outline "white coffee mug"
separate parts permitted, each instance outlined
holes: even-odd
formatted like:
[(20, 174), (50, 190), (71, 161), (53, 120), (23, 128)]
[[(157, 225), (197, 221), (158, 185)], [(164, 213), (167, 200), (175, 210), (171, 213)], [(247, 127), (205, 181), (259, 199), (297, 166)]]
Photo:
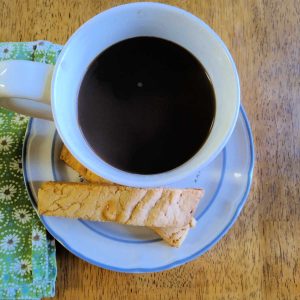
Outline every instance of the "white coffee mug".
[[(181, 9), (164, 4), (144, 2), (123, 5), (110, 9), (99, 14), (80, 27), (70, 38), (60, 54), (55, 67), (41, 63), (26, 61), (6, 61), (0, 63), (0, 105), (21, 113), (49, 119), (53, 118), (58, 132), (64, 143), (77, 160), (95, 173), (111, 181), (121, 184), (140, 187), (164, 186), (184, 178), (190, 174), (203, 167), (216, 157), (226, 144), (235, 126), (240, 106), (240, 88), (238, 74), (233, 60), (226, 46), (214, 31), (202, 21), (193, 15)], [(119, 41), (137, 36), (150, 36), (162, 38), (177, 43), (191, 52), (203, 64), (211, 79), (216, 97), (216, 109), (215, 120), (208, 139), (198, 152), (186, 162), (174, 169), (163, 173), (151, 175), (141, 175), (124, 172), (108, 164), (95, 154), (83, 136), (78, 123), (77, 110), (78, 95), (82, 80), (90, 64), (101, 52)]]

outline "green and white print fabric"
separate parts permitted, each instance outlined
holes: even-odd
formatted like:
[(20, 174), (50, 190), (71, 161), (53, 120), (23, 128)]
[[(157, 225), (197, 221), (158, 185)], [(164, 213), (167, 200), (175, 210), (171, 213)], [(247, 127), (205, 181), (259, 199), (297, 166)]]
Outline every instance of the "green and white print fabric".
[[(21, 158), (23, 141), (29, 118), (25, 116), (12, 112), (0, 107), (0, 299), (36, 299), (54, 296), (56, 275), (55, 242), (47, 236), (46, 230), (41, 223), (29, 199), (24, 185)], [(0, 43), (0, 60), (17, 59), (37, 61), (54, 65), (62, 47), (45, 41), (37, 41), (25, 43)]]

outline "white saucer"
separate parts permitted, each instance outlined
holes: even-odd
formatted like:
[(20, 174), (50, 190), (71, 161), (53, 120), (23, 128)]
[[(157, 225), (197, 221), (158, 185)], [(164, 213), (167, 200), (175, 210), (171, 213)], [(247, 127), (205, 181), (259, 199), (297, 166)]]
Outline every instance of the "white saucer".
[[(190, 261), (203, 254), (221, 239), (235, 222), (247, 198), (250, 189), (254, 164), (254, 146), (250, 126), (243, 108), (241, 108), (236, 127), (226, 147), (213, 162), (209, 164), (206, 168), (184, 180), (172, 185), (174, 187), (200, 187), (205, 189), (205, 196), (201, 201), (195, 215), (198, 221), (196, 227), (192, 229), (180, 249), (170, 247), (158, 238), (150, 229), (138, 227), (118, 225), (109, 223), (102, 223), (51, 217), (40, 217), (49, 232), (70, 251), (77, 256), (91, 263), (104, 268), (116, 271), (134, 273), (162, 271), (178, 266)], [(23, 158), (24, 178), (33, 206), (36, 206), (37, 191), (42, 181), (79, 181), (80, 177), (59, 159), (59, 155), (62, 143), (54, 127), (54, 123), (38, 119), (31, 119), (26, 134), (23, 150)]]

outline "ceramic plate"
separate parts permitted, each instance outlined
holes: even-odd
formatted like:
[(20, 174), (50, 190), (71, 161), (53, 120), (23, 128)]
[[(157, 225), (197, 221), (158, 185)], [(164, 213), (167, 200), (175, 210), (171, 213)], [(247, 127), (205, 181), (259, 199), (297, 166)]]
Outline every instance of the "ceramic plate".
[[(219, 241), (227, 232), (236, 220), (245, 202), (249, 192), (253, 173), (254, 159), (253, 141), (250, 126), (243, 108), (241, 108), (236, 127), (225, 149), (205, 168), (182, 181), (175, 183), (171, 187), (200, 187), (205, 189), (205, 196), (201, 201), (196, 212), (197, 226), (192, 229), (181, 247), (177, 249), (169, 246), (148, 228), (120, 225), (108, 223), (93, 222), (52, 217), (40, 217), (49, 232), (66, 248), (77, 256), (97, 266), (116, 271), (134, 273), (163, 271), (186, 263), (203, 254)], [(23, 155), (24, 178), (33, 206), (36, 206), (38, 188), (43, 181), (80, 181), (79, 176), (59, 159), (62, 143), (54, 127), (54, 123), (38, 119), (31, 119), (24, 142)]]

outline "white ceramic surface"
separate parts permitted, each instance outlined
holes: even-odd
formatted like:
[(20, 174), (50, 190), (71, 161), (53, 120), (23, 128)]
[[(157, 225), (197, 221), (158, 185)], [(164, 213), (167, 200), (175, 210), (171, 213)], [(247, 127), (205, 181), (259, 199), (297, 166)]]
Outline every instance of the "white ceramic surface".
[[(174, 182), (184, 178), (198, 169), (203, 167), (216, 157), (224, 147), (234, 128), (238, 114), (240, 103), (240, 90), (238, 74), (232, 58), (226, 46), (212, 29), (194, 15), (175, 7), (158, 3), (144, 3), (124, 4), (99, 14), (80, 27), (71, 37), (62, 50), (54, 69), (51, 85), (51, 101), (52, 111), (56, 127), (60, 136), (71, 152), (80, 162), (94, 172), (112, 181), (126, 185), (137, 186), (160, 186)], [(81, 82), (88, 67), (95, 57), (106, 48), (119, 41), (135, 36), (153, 36), (163, 38), (179, 44), (191, 52), (204, 66), (212, 81), (216, 96), (216, 112), (215, 121), (209, 137), (206, 142), (192, 158), (182, 165), (170, 171), (153, 175), (140, 175), (128, 173), (119, 170), (107, 164), (92, 151), (82, 134), (77, 118), (77, 98)], [(44, 87), (44, 95), (48, 94), (49, 79), (52, 71), (47, 72), (35, 62), (26, 62), (26, 66), (11, 66), (13, 70), (7, 73), (9, 61), (3, 66), (0, 62), (0, 87), (3, 79), (3, 88), (0, 92), (0, 97), (23, 97), (19, 90), (27, 89), (24, 98), (31, 98), (32, 95), (42, 97), (41, 86), (37, 87), (35, 78), (45, 78)], [(7, 74), (12, 72), (19, 77), (26, 77), (26, 69), (31, 75), (31, 80), (18, 81), (18, 91), (14, 89), (17, 83), (13, 80), (5, 80)], [(38, 85), (42, 85), (41, 80)]]
[[(172, 184), (173, 187), (203, 187), (206, 192), (204, 197), (201, 201), (195, 215), (198, 221), (196, 227), (192, 229), (182, 246), (178, 249), (170, 247), (163, 242), (149, 229), (137, 227), (51, 217), (41, 217), (42, 221), (50, 233), (69, 250), (80, 258), (98, 266), (116, 271), (133, 273), (162, 271), (185, 263), (202, 254), (213, 246), (226, 233), (236, 220), (247, 198), (251, 184), (254, 161), (253, 141), (249, 124), (245, 112), (241, 109), (235, 129), (229, 141), (223, 151), (208, 165), (202, 170), (179, 182)], [(34, 207), (36, 202), (38, 189), (42, 181), (55, 180), (79, 181), (78, 175), (58, 159), (62, 143), (52, 122), (32, 119), (27, 132), (24, 145), (23, 158), (24, 176), (26, 185)]]

